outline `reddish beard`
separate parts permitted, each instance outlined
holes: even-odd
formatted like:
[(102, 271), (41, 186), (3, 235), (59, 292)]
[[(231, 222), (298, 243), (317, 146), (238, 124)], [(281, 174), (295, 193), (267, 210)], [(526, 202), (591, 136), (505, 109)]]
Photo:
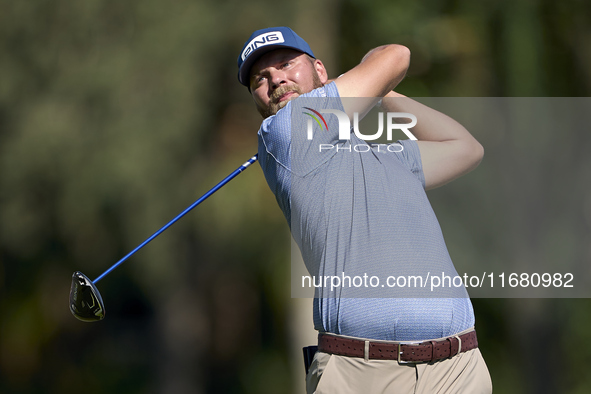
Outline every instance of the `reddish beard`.
[(287, 85), (281, 86), (274, 91), (270, 97), (269, 110), (271, 114), (275, 114), (280, 109), (284, 107), (291, 99), (282, 100), (284, 101), (279, 101), (281, 97), (287, 93), (292, 92), (296, 93), (300, 95), (304, 93), (300, 86), (296, 84), (291, 85)]
[[(294, 92), (298, 94), (298, 96), (305, 93), (299, 85), (295, 84), (285, 85), (279, 87), (272, 93), (270, 97), (270, 101), (267, 107), (257, 107), (260, 114), (265, 118), (275, 114), (289, 102), (291, 98), (279, 102), (280, 97), (289, 92)], [(315, 89), (323, 86), (323, 85), (317, 72), (316, 73), (315, 69), (312, 75), (313, 83), (313, 89)]]

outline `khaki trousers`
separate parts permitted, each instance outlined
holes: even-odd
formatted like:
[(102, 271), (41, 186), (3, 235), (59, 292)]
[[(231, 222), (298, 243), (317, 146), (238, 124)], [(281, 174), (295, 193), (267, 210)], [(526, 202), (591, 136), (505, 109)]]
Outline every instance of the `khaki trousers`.
[(448, 359), (426, 363), (406, 364), (400, 364), (395, 360), (370, 360), (366, 361), (362, 358), (349, 357), (317, 352), (310, 367), (306, 384), (308, 394), (404, 394), (408, 393), (419, 394), (448, 394), (455, 393), (478, 394), (492, 394), (492, 382), (485, 362), (478, 348), (462, 353)]

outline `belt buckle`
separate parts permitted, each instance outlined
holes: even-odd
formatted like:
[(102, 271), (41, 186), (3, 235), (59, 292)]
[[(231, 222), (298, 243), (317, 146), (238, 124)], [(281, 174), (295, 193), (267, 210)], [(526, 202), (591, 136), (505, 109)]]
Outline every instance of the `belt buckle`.
[(411, 361), (407, 361), (401, 360), (402, 349), (401, 348), (402, 344), (400, 342), (398, 345), (398, 363), (401, 364), (409, 364), (414, 363)]

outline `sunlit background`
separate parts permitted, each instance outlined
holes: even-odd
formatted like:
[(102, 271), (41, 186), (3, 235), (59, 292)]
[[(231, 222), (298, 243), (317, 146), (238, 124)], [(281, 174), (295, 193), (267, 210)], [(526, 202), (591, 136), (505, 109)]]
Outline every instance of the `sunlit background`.
[[(411, 68), (398, 90), (408, 96), (461, 97), (586, 97), (591, 90), (591, 5), (582, 1), (519, 0), (501, 1), (436, 0), (402, 1), (325, 0), (292, 2), (219, 0), (127, 1), (0, 1), (0, 393), (301, 393), (304, 374), (299, 350), (313, 334), (308, 300), (290, 299), (290, 234), (257, 163), (98, 284), (106, 306), (106, 320), (91, 325), (76, 320), (67, 309), (71, 275), (77, 269), (94, 279), (257, 151), (256, 133), (261, 120), (246, 89), (238, 83), (236, 59), (245, 40), (256, 29), (287, 24), (307, 40), (334, 78), (357, 64), (367, 51), (380, 44), (401, 43), (412, 51)], [(492, 134), (470, 130), (485, 145), (485, 160), (476, 172), (429, 194), (458, 270), (469, 269), (471, 260), (494, 262), (498, 259), (525, 261), (555, 255), (558, 270), (562, 259), (587, 267), (591, 261), (591, 126), (580, 129), (563, 129), (539, 139), (534, 129)], [(496, 393), (591, 393), (591, 302), (587, 299), (496, 299), (473, 299), (481, 350), (489, 367)]]

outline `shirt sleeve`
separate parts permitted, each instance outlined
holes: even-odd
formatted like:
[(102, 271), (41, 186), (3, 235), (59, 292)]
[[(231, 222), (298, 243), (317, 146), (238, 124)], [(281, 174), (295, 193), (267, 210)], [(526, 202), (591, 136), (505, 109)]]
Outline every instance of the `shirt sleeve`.
[(421, 182), (424, 189), (425, 185), (425, 179), (422, 167), (420, 151), (416, 140), (400, 140), (396, 142), (401, 145), (402, 145), (403, 149), (402, 151), (396, 153), (396, 155), (403, 165), (415, 175)]

